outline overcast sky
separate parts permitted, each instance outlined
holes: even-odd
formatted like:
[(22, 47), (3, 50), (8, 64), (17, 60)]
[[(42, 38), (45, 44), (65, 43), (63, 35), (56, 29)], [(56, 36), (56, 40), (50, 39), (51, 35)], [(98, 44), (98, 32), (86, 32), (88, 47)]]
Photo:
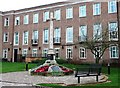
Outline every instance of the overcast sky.
[(37, 6), (46, 4), (58, 2), (63, 1), (67, 1), (65, 0), (1, 0), (0, 5), (0, 11), (5, 11), (14, 10), (26, 8)]

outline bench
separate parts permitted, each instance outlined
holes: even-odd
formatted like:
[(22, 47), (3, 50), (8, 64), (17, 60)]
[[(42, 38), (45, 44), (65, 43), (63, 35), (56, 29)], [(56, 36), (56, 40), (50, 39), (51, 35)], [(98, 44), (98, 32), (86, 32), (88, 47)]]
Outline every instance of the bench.
[(102, 67), (100, 64), (92, 64), (87, 67), (77, 68), (75, 73), (75, 77), (78, 77), (78, 83), (80, 83), (80, 77), (94, 76), (96, 76), (96, 80), (98, 83), (98, 76), (100, 76)]

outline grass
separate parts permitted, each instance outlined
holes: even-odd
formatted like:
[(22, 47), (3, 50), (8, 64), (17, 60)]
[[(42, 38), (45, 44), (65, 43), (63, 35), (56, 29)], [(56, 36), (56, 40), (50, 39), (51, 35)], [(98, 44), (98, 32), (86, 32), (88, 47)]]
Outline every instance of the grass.
[[(14, 72), (21, 71), (25, 71), (26, 69), (25, 68), (26, 64), (25, 63), (21, 63), (15, 62), (14, 63), (10, 62), (0, 62), (0, 73)], [(35, 67), (37, 65), (35, 64), (31, 64), (31, 63), (28, 65), (29, 69)]]

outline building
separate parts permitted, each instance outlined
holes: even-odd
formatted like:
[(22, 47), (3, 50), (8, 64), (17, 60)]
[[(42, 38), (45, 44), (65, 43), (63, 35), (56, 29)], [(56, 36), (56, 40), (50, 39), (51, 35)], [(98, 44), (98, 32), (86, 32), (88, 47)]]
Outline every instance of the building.
[[(107, 2), (95, 2), (95, 0), (91, 1), (84, 0), (86, 1), (72, 2), (61, 2), (45, 5), (28, 8), (17, 10), (2, 12), (2, 27), (2, 39), (2, 49), (0, 48), (2, 51), (2, 58), (6, 58), (8, 61), (17, 62), (15, 61), (20, 61), (19, 55), (23, 55), (22, 56), (26, 55), (32, 57), (37, 57), (42, 55), (44, 58), (47, 54), (47, 53), (49, 46), (49, 25), (50, 25), (47, 19), (49, 19), (50, 12), (54, 12), (54, 16), (56, 20), (54, 22), (54, 48), (56, 52), (56, 58), (62, 58), (66, 59), (70, 58), (74, 60), (78, 59), (83, 62), (91, 62), (95, 61), (94, 59), (94, 55), (88, 50), (83, 47), (75, 46), (62, 46), (72, 44), (79, 41), (79, 36), (81, 36), (81, 30), (91, 38), (94, 34), (95, 30), (97, 26), (101, 26), (102, 30), (108, 27), (108, 29), (114, 37), (110, 37), (112, 36), (110, 34), (109, 37), (110, 41), (112, 39), (118, 42), (119, 41), (118, 34), (118, 17), (120, 13), (120, 10), (118, 14), (117, 7), (120, 7), (120, 3), (118, 4), (119, 6), (117, 6), (117, 2), (115, 0), (111, 0)], [(119, 47), (115, 46), (112, 46), (107, 49), (103, 57), (106, 60), (111, 60), (115, 61), (119, 59)]]
[(0, 12), (0, 43), (1, 41), (0, 48), (0, 60), (2, 57), (2, 12)]

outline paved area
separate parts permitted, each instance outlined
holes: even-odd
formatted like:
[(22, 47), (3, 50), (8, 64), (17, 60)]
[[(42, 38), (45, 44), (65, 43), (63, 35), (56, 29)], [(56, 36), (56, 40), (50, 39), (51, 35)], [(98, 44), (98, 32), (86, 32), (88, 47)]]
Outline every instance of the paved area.
[[(32, 86), (36, 84), (43, 83), (64, 83), (65, 85), (78, 84), (78, 81), (76, 76), (75, 78), (73, 73), (73, 75), (65, 76), (32, 76), (26, 71), (24, 72), (15, 72), (0, 74), (0, 78), (2, 75), (2, 79), (0, 79), (0, 85), (2, 82), (2, 86)], [(95, 83), (96, 81), (96, 77), (81, 77), (81, 84), (91, 83)], [(106, 75), (102, 75), (100, 76), (99, 77), (99, 82), (103, 82), (106, 81), (105, 76)]]

